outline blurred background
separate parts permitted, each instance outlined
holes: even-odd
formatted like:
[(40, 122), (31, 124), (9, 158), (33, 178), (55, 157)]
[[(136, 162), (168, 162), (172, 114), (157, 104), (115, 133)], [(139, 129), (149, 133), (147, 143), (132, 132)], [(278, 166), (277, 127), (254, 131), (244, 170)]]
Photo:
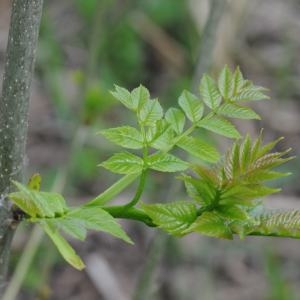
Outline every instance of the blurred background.
[[(133, 117), (108, 94), (115, 84), (132, 89), (141, 83), (149, 88), (153, 97), (158, 95), (164, 108), (174, 104), (183, 88), (197, 92), (199, 80), (204, 71), (217, 74), (226, 62), (230, 67), (240, 66), (246, 78), (270, 89), (271, 101), (250, 104), (263, 117), (262, 121), (236, 123), (242, 133), (249, 132), (254, 138), (263, 126), (266, 142), (282, 135), (286, 139), (278, 146), (280, 150), (292, 147), (297, 158), (284, 167), (294, 174), (276, 183), (284, 186), (282, 193), (267, 199), (267, 206), (274, 207), (300, 208), (300, 189), (298, 179), (300, 175), (300, 0), (227, 0), (49, 0), (45, 0), (35, 75), (32, 92), (28, 146), (28, 175), (39, 171), (43, 178), (43, 189), (62, 192), (70, 204), (80, 204), (94, 197), (119, 178), (96, 166), (117, 148), (96, 134), (100, 129), (125, 123)], [(87, 264), (85, 271), (78, 272), (64, 262), (47, 238), (43, 237), (39, 230), (28, 225), (20, 226), (14, 241), (8, 286), (16, 295), (11, 299), (98, 300), (153, 300), (295, 300), (300, 299), (300, 244), (299, 240), (268, 238), (248, 238), (244, 240), (224, 241), (192, 235), (179, 239), (174, 239), (135, 222), (120, 221), (135, 242), (134, 247), (100, 233), (90, 233), (85, 243), (70, 241)], [(143, 200), (150, 201), (178, 200), (182, 198), (175, 189), (172, 176), (156, 174), (149, 178)], [(0, 0), (0, 73), (2, 77), (10, 13), (11, 0)], [(123, 192), (113, 203), (129, 201), (134, 192), (134, 185)], [(210, 136), (211, 140), (224, 152), (230, 141)]]

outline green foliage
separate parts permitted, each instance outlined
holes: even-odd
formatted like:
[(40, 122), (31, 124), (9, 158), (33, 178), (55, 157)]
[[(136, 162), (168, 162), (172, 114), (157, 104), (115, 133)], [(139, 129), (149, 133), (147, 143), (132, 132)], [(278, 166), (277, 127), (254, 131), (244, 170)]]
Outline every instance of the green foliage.
[(219, 134), (230, 138), (239, 138), (240, 134), (232, 123), (226, 119), (218, 116), (210, 116), (209, 118), (203, 119), (201, 123), (198, 125), (208, 130)]
[(183, 231), (189, 227), (195, 220), (197, 216), (197, 212), (195, 204), (190, 202), (184, 201), (175, 202), (164, 204), (150, 204), (152, 205), (143, 204), (142, 207), (147, 214), (153, 221), (156, 224), (162, 229), (173, 235), (182, 235)]
[[(165, 113), (158, 99), (151, 99), (148, 89), (141, 85), (131, 91), (116, 85), (111, 94), (135, 115), (135, 124), (106, 129), (100, 132), (105, 138), (119, 146), (135, 152), (124, 151), (114, 154), (99, 165), (114, 173), (125, 175), (98, 196), (78, 208), (70, 208), (60, 194), (39, 191), (40, 177), (35, 175), (27, 186), (15, 182), (17, 191), (8, 195), (14, 204), (23, 211), (28, 221), (40, 224), (66, 260), (76, 268), (82, 269), (84, 264), (61, 234), (63, 232), (77, 239), (84, 240), (88, 230), (103, 231), (132, 244), (132, 242), (114, 218), (122, 217), (141, 221), (150, 226), (156, 226), (172, 235), (181, 236), (194, 232), (213, 237), (231, 239), (235, 233), (242, 238), (247, 235), (254, 235), (300, 237), (300, 211), (269, 211), (259, 212), (262, 202), (261, 198), (281, 190), (267, 186), (265, 182), (289, 175), (273, 169), (293, 158), (287, 156), (290, 150), (279, 152), (271, 152), (281, 139), (262, 145), (262, 132), (253, 142), (248, 134), (243, 139), (235, 126), (228, 118), (251, 119), (259, 119), (259, 115), (250, 108), (240, 104), (241, 101), (255, 101), (269, 98), (264, 95), (265, 89), (254, 85), (249, 81), (244, 79), (238, 67), (233, 73), (226, 65), (216, 81), (208, 75), (204, 75), (199, 86), (200, 97), (184, 90), (178, 100), (178, 107), (171, 107)], [(185, 172), (179, 177), (184, 183), (190, 201), (176, 201), (168, 203), (142, 204), (140, 209), (135, 207), (139, 202), (145, 186), (147, 176), (150, 170), (162, 172)], [(215, 147), (205, 141), (195, 132), (206, 130), (235, 140), (227, 153), (221, 156)], [(121, 206), (104, 206), (138, 177), (139, 181), (134, 198), (128, 203)], [(181, 151), (198, 159), (200, 163), (191, 163), (181, 158)]]
[(283, 210), (273, 210), (269, 211), (264, 211), (258, 214), (254, 214), (254, 218), (255, 222), (253, 226), (246, 227), (247, 234), (251, 234), (268, 236), (283, 236), (295, 238), (300, 238), (300, 211), (296, 210), (291, 211)]
[(36, 174), (29, 182), (28, 187), (17, 182), (14, 183), (19, 191), (10, 194), (9, 196), (12, 202), (20, 208), (26, 215), (26, 220), (30, 222), (37, 223), (42, 227), (54, 243), (64, 258), (74, 267), (80, 270), (85, 266), (69, 243), (64, 238), (60, 232), (65, 232), (73, 237), (81, 240), (85, 239), (87, 230), (94, 230), (106, 232), (127, 242), (132, 243), (130, 239), (111, 215), (99, 207), (87, 207), (83, 206), (75, 209), (67, 206), (65, 200), (61, 195), (54, 193), (39, 192), (40, 177)]
[(122, 174), (128, 174), (139, 173), (142, 171), (144, 162), (141, 158), (135, 155), (128, 152), (120, 152), (122, 153), (117, 153), (115, 154), (110, 158), (101, 164), (103, 167), (115, 173)]

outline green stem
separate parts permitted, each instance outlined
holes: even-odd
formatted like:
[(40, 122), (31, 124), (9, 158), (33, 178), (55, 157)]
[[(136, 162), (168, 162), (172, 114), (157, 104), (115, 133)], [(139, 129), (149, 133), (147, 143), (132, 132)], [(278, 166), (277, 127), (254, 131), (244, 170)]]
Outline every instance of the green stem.
[(118, 218), (136, 220), (142, 222), (151, 227), (156, 227), (156, 226), (152, 221), (150, 217), (140, 209), (132, 207), (127, 207), (129, 208), (124, 209), (124, 206), (111, 206), (109, 207), (103, 207), (103, 209), (113, 216), (113, 217)]
[(105, 204), (115, 197), (117, 195), (135, 180), (140, 174), (129, 174), (125, 176), (124, 176), (119, 180), (98, 196), (87, 203), (86, 206), (97, 206), (97, 205), (101, 206)]
[(147, 175), (147, 169), (144, 169), (142, 173), (140, 179), (139, 184), (137, 188), (136, 192), (132, 200), (127, 204), (122, 207), (125, 209), (127, 209), (136, 205), (138, 202), (143, 192), (145, 185), (145, 183)]

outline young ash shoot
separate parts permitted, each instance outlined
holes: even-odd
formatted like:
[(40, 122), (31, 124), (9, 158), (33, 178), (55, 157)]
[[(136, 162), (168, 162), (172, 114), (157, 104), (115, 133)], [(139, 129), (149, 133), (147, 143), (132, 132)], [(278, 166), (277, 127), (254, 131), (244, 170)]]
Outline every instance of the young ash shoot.
[[(281, 139), (267, 144), (262, 143), (262, 132), (253, 142), (249, 135), (242, 137), (230, 118), (245, 119), (260, 119), (259, 115), (249, 107), (245, 105), (245, 101), (256, 101), (267, 99), (264, 88), (255, 85), (250, 81), (244, 79), (238, 67), (233, 73), (227, 66), (221, 72), (217, 80), (205, 74), (202, 78), (199, 88), (199, 96), (184, 90), (178, 99), (178, 106), (169, 108), (165, 113), (158, 99), (151, 99), (149, 91), (142, 85), (130, 91), (116, 85), (112, 95), (136, 116), (136, 127), (127, 125), (103, 130), (99, 133), (110, 141), (120, 146), (126, 150), (114, 154), (99, 165), (114, 173), (123, 174), (122, 178), (101, 194), (80, 207), (69, 207), (62, 196), (58, 194), (39, 191), (40, 176), (35, 174), (27, 186), (14, 182), (18, 191), (10, 194), (10, 198), (18, 210), (22, 211), (25, 216), (25, 221), (39, 224), (52, 240), (64, 258), (77, 269), (82, 269), (85, 265), (62, 235), (62, 232), (83, 241), (88, 230), (96, 230), (106, 232), (127, 242), (133, 243), (117, 222), (115, 218), (123, 218), (140, 221), (151, 227), (158, 227), (174, 236), (183, 236), (194, 232), (213, 237), (231, 239), (237, 234), (240, 238), (250, 235), (287, 237), (300, 238), (300, 211), (268, 211), (263, 208), (262, 197), (281, 191), (266, 185), (268, 181), (289, 175), (275, 170), (279, 166), (291, 159), (288, 155), (289, 151), (271, 152)], [(162, 172), (182, 172), (178, 179), (184, 182), (188, 198), (173, 202), (149, 204), (140, 201), (150, 170)], [(205, 131), (212, 132), (234, 140), (231, 149), (221, 155), (216, 148), (196, 133)], [(127, 204), (119, 206), (107, 206), (109, 202), (136, 179), (140, 179), (135, 194)], [(177, 155), (185, 151), (192, 160), (185, 160)]]

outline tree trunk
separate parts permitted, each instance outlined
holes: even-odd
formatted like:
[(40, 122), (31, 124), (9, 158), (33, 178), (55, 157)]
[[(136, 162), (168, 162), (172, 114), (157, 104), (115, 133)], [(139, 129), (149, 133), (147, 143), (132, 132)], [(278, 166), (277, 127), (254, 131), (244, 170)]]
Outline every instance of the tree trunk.
[(13, 0), (12, 5), (12, 10), (3, 81), (2, 94), (0, 101), (0, 205), (0, 297), (3, 292), (7, 270), (11, 243), (15, 226), (10, 205), (6, 195), (13, 189), (11, 180), (22, 180), (22, 176), (25, 159), (25, 152), (28, 121), (28, 111), (31, 85), (33, 73), (41, 15), (42, 13), (43, 0)]

